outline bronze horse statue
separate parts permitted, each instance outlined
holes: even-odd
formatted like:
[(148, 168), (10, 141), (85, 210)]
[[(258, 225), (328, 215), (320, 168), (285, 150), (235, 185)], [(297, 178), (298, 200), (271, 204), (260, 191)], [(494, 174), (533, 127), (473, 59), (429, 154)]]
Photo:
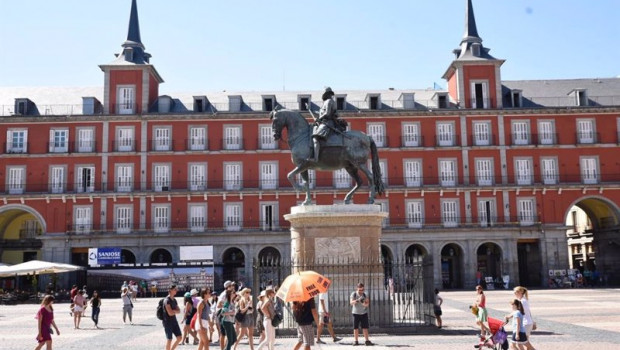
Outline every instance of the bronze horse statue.
[[(346, 195), (344, 199), (345, 204), (351, 203), (352, 196), (363, 183), (358, 171), (362, 171), (368, 180), (370, 189), (368, 203), (372, 204), (377, 194), (381, 195), (384, 191), (384, 185), (381, 178), (381, 172), (376, 144), (370, 136), (358, 131), (347, 131), (343, 133), (333, 132), (331, 138), (339, 137), (340, 143), (336, 145), (323, 145), (320, 152), (319, 161), (308, 160), (312, 154), (312, 126), (299, 112), (290, 110), (273, 110), (270, 115), (274, 140), (281, 139), (283, 127), (288, 129), (288, 144), (291, 151), (293, 163), (296, 167), (286, 176), (296, 190), (305, 191), (306, 197), (302, 205), (307, 205), (311, 204), (308, 169), (323, 170), (338, 170), (344, 168), (355, 181), (355, 185)], [(300, 174), (303, 180), (303, 188), (295, 180), (296, 174)], [(368, 169), (366, 163), (369, 156), (371, 156), (372, 172)]]

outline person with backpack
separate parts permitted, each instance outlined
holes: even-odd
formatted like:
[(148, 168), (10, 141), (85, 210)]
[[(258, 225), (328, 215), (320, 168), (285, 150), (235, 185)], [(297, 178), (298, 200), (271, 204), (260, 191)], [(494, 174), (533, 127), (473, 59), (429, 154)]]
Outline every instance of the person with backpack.
[[(161, 312), (158, 305), (158, 317), (159, 319), (159, 314), (162, 313), (162, 325), (163, 325), (167, 340), (166, 345), (166, 350), (174, 350), (182, 340), (181, 335), (182, 335), (176, 315), (182, 313), (175, 298), (177, 292), (177, 288), (174, 284), (170, 286), (168, 295), (162, 300), (160, 300), (161, 308)], [(174, 334), (176, 338), (175, 343), (172, 343), (172, 335)]]
[(358, 339), (359, 333), (359, 327), (361, 326), (365, 340), (365, 345), (369, 346), (374, 345), (369, 339), (369, 334), (368, 330), (369, 326), (368, 309), (370, 301), (368, 297), (364, 292), (364, 283), (358, 283), (357, 290), (352, 293), (350, 297), (350, 303), (352, 308), (354, 331), (353, 330), (354, 338), (354, 346), (359, 345)]
[(183, 334), (182, 339), (184, 340), (185, 344), (189, 344), (189, 335), (192, 335), (193, 339), (193, 345), (198, 345), (198, 340), (197, 335), (194, 329), (190, 326), (192, 318), (196, 312), (196, 308), (194, 306), (191, 293), (187, 291), (184, 296), (184, 314), (183, 323), (184, 325), (183, 330)]
[(302, 301), (293, 301), (293, 315), (298, 325), (297, 329), (298, 341), (293, 350), (299, 350), (303, 343), (304, 347), (304, 350), (310, 350), (314, 343), (314, 338), (313, 321), (319, 325), (318, 313), (315, 304), (314, 298), (310, 298), (309, 300), (301, 302)]

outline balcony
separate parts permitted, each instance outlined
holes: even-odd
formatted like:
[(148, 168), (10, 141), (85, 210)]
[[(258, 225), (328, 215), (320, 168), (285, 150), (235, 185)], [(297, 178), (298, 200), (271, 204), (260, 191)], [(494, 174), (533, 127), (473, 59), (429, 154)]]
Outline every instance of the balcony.
[(420, 135), (404, 135), (406, 136), (401, 136), (401, 142), (400, 147), (424, 147), (424, 136)]
[(75, 224), (67, 225), (67, 234), (74, 235), (132, 234), (165, 235), (184, 233), (190, 235), (198, 235), (208, 233), (214, 233), (232, 231), (252, 231), (275, 232), (279, 233), (286, 232), (290, 229), (289, 223), (285, 222), (281, 225), (274, 220), (258, 221), (251, 220), (247, 221), (227, 220), (217, 220), (207, 221), (203, 218), (196, 218), (189, 222), (182, 222), (176, 221), (163, 225), (153, 223), (149, 223), (142, 227), (137, 223), (128, 223), (105, 225), (107, 224)]
[(438, 147), (455, 147), (459, 145), (459, 139), (460, 141), (459, 135), (452, 134), (452, 135), (437, 136), (436, 134), (435, 139), (435, 146)]

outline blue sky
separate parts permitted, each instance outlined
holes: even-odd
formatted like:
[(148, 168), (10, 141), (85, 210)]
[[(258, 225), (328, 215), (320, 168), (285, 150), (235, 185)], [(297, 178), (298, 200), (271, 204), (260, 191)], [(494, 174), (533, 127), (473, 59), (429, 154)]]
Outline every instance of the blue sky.
[[(151, 60), (166, 82), (160, 88), (161, 95), (172, 92), (318, 90), (328, 85), (336, 89), (421, 89), (433, 86), (434, 82), (446, 87), (441, 77), (453, 58), (452, 50), (457, 47), (463, 34), (465, 0), (368, 0), (345, 1), (249, 0), (138, 0), (142, 42), (153, 56)], [(506, 60), (502, 68), (502, 79), (508, 80), (620, 77), (620, 26), (615, 24), (620, 13), (620, 0), (579, 1), (573, 0), (473, 0), (478, 31), (493, 56)], [(112, 61), (126, 37), (131, 0), (0, 0), (0, 86), (103, 86), (103, 75), (98, 65)]]

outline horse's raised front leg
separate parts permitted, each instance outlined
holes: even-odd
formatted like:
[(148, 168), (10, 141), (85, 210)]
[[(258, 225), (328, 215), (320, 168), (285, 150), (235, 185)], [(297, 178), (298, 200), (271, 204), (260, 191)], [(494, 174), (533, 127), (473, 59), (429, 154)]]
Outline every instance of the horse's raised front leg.
[[(306, 198), (302, 205), (307, 205), (311, 204), (310, 193), (308, 181), (308, 175), (307, 166), (303, 165), (298, 165), (292, 171), (288, 173), (287, 177), (289, 181), (293, 186), (296, 191), (304, 191), (306, 194)], [(295, 176), (300, 173), (304, 182), (303, 187), (298, 184), (295, 180)], [(305, 177), (303, 176), (305, 172)]]
[(349, 174), (355, 181), (355, 185), (354, 186), (347, 194), (344, 199), (344, 204), (350, 204), (352, 199), (353, 195), (362, 184), (362, 180), (358, 172), (358, 168), (352, 165), (348, 167), (347, 166), (346, 170)]
[(368, 180), (369, 185), (370, 189), (368, 201), (367, 203), (369, 204), (373, 204), (376, 194), (373, 177), (372, 174), (364, 163), (360, 163), (359, 167), (365, 175)]

